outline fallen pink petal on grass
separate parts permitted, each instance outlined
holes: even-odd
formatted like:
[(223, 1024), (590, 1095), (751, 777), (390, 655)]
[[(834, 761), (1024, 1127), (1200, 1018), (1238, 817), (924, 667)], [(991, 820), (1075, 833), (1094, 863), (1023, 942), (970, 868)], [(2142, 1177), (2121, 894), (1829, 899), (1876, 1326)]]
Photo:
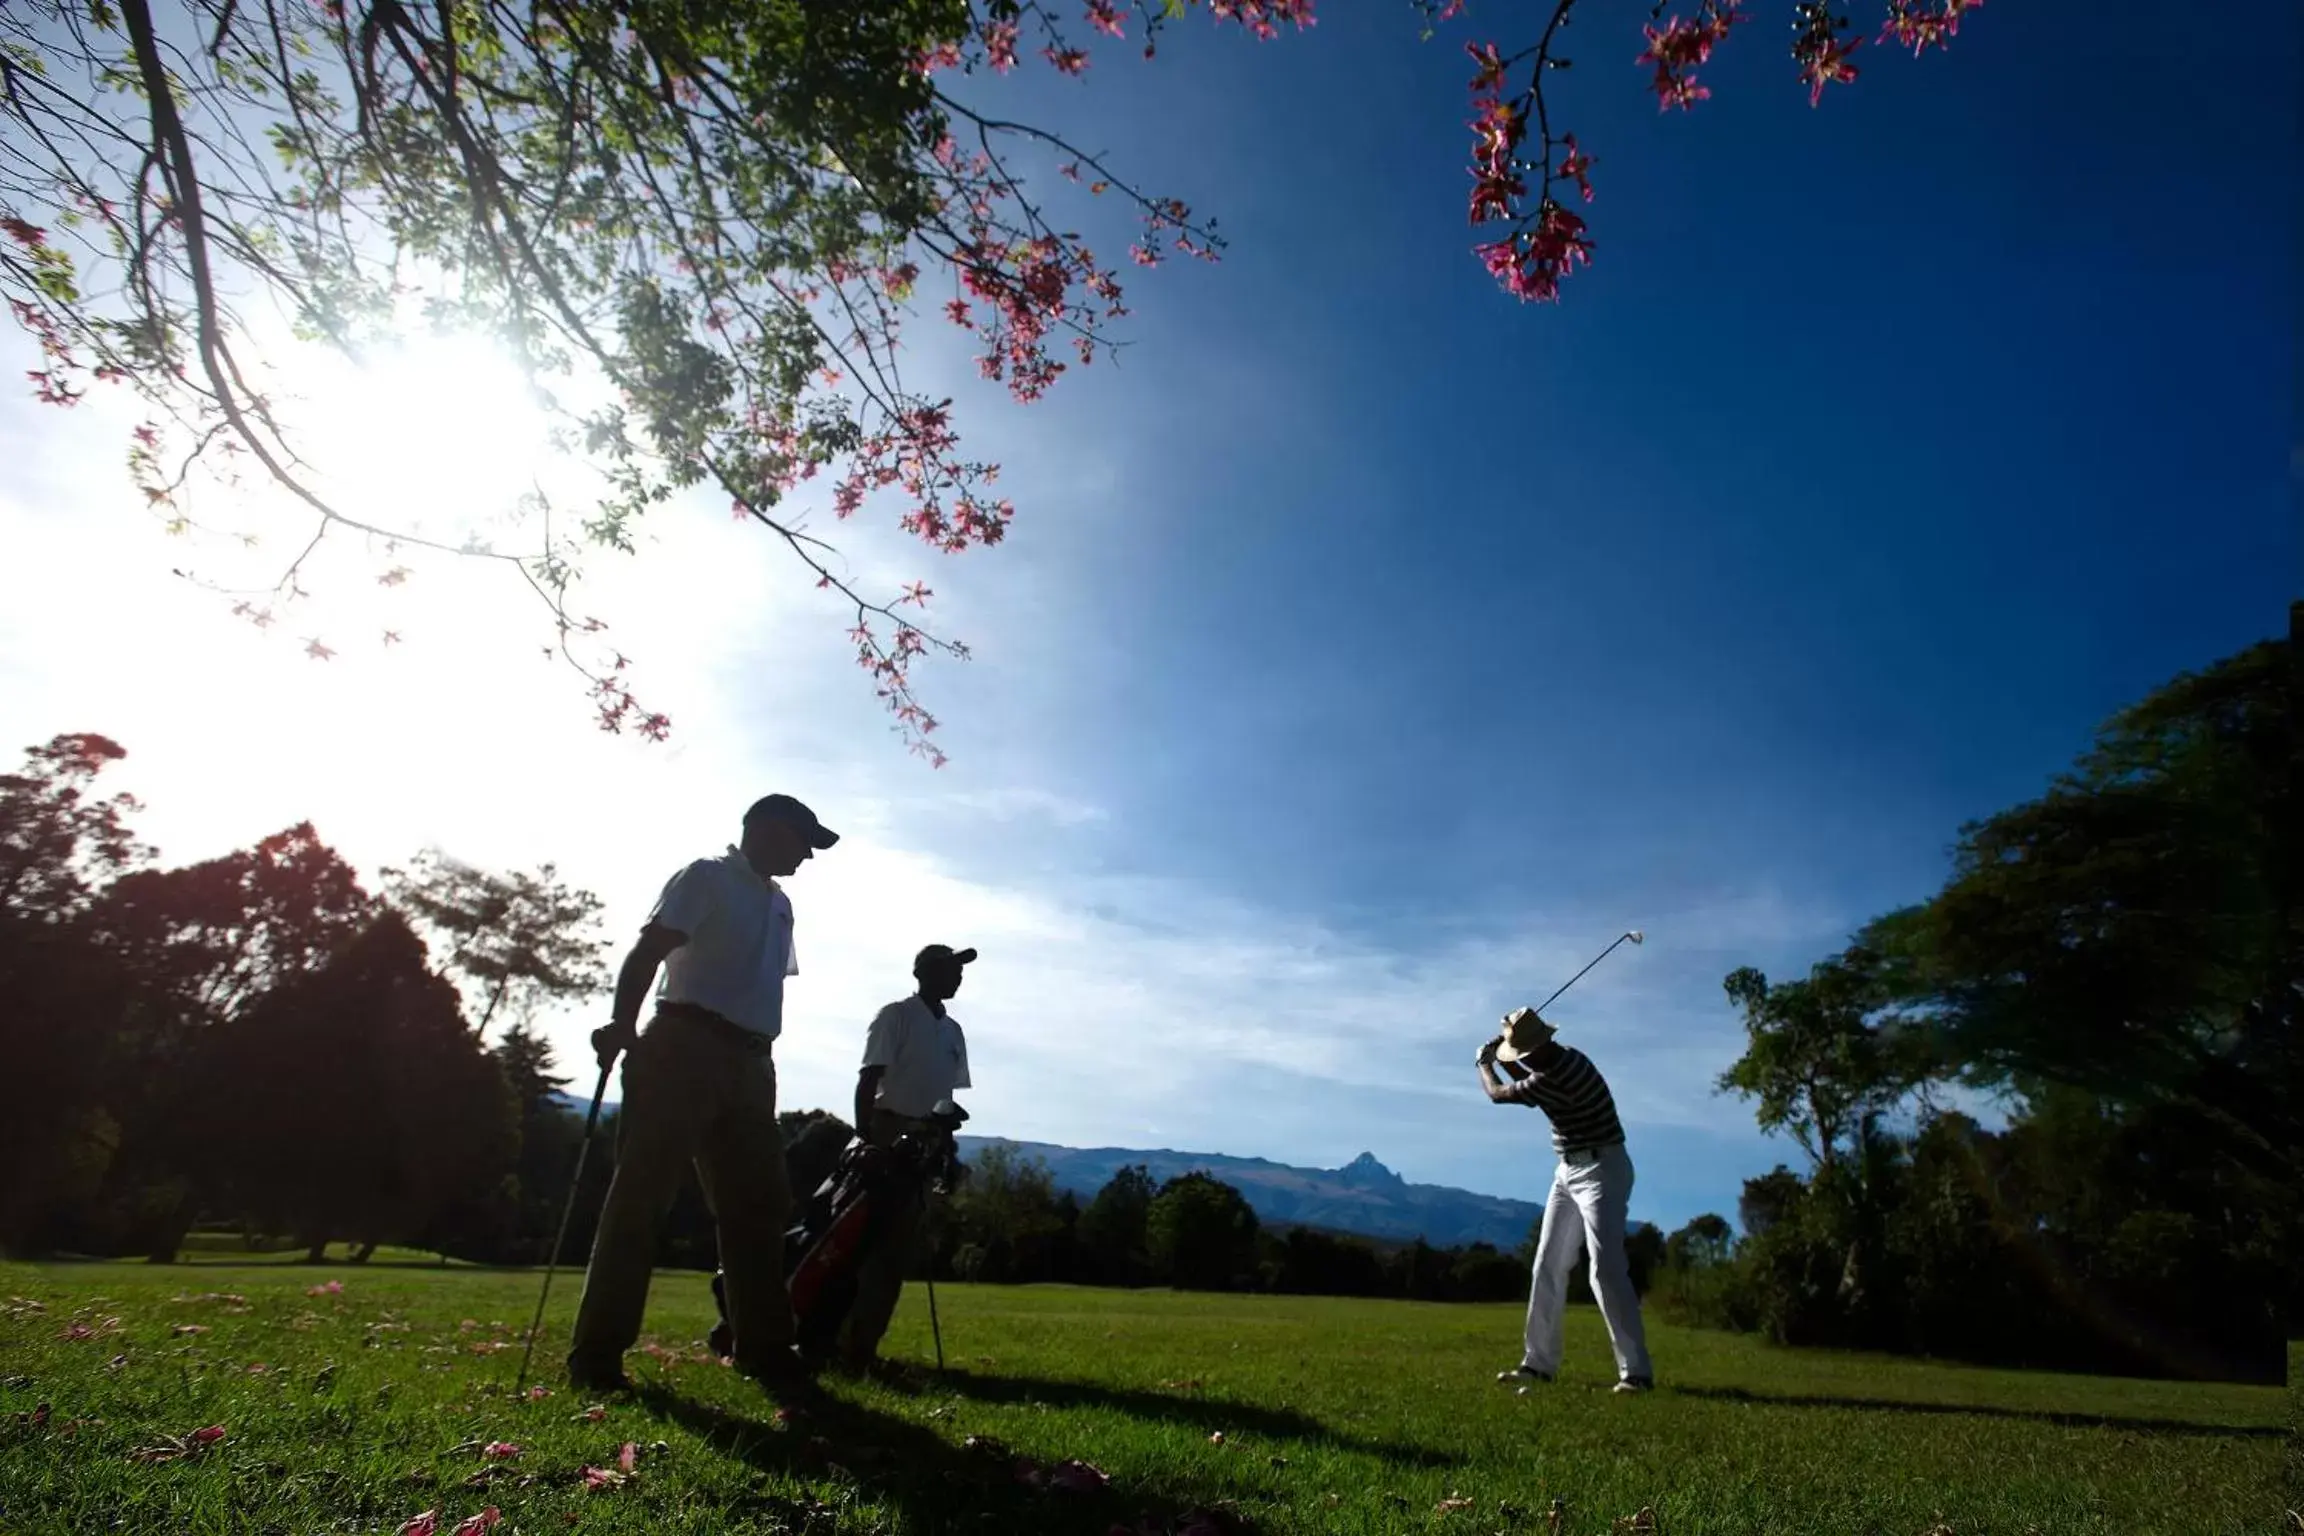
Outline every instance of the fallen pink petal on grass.
[(221, 1425), (209, 1425), (180, 1436), (165, 1436), (158, 1443), (138, 1448), (130, 1453), (130, 1460), (152, 1465), (163, 1464), (199, 1454), (226, 1438), (226, 1429)]
[(540, 1401), (552, 1395), (551, 1389), (542, 1385), (536, 1385), (527, 1389), (526, 1398), (531, 1401)]
[(622, 1445), (618, 1457), (618, 1467), (625, 1475), (635, 1472), (638, 1448), (635, 1442), (627, 1442)]
[(437, 1536), (439, 1514), (437, 1509), (430, 1509), (414, 1517), (396, 1529), (394, 1536)]
[(628, 1475), (620, 1471), (613, 1471), (599, 1467), (587, 1465), (582, 1470), (580, 1476), (582, 1484), (588, 1491), (597, 1492), (610, 1491), (623, 1485), (628, 1481)]
[(341, 1280), (331, 1280), (309, 1287), (305, 1293), (309, 1296), (337, 1295), (342, 1293), (344, 1288)]
[(480, 1512), (468, 1517), (453, 1528), (452, 1536), (479, 1536), (498, 1523), (501, 1518), (500, 1510), (494, 1506), (487, 1506)]
[(518, 1458), (523, 1452), (523, 1447), (516, 1443), (505, 1441), (492, 1441), (483, 1447), (482, 1455), (491, 1460), (508, 1460)]

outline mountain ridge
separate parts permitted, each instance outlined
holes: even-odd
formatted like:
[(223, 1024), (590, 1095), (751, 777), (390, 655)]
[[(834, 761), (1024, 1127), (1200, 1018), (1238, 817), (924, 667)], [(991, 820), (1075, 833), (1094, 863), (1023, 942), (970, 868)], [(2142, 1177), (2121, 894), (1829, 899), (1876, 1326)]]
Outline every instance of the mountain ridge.
[(1143, 1165), (1158, 1183), (1192, 1172), (1204, 1172), (1236, 1187), (1263, 1222), (1314, 1227), (1397, 1242), (1421, 1239), (1441, 1248), (1483, 1241), (1509, 1253), (1519, 1246), (1543, 1210), (1539, 1204), (1438, 1185), (1410, 1183), (1366, 1150), (1339, 1169), (1306, 1168), (1258, 1157), (1123, 1147), (1074, 1148), (1048, 1143), (963, 1135), (958, 1139), (964, 1157), (995, 1145), (1047, 1163), (1057, 1188), (1090, 1200), (1122, 1166)]

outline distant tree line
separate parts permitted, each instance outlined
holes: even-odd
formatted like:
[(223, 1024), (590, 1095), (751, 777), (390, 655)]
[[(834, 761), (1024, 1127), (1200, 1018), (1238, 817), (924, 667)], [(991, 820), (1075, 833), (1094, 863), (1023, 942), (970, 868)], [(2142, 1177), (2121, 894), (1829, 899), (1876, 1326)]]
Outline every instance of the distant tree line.
[[(1085, 1203), (1071, 1191), (1059, 1191), (1045, 1161), (996, 1144), (980, 1150), (939, 1220), (934, 1251), (940, 1277), (993, 1282), (1043, 1282), (1456, 1301), (1506, 1301), (1526, 1297), (1534, 1228), (1513, 1253), (1482, 1242), (1442, 1249), (1421, 1241), (1391, 1243), (1299, 1225), (1266, 1226), (1237, 1188), (1201, 1171), (1157, 1182), (1143, 1165), (1123, 1167)], [(1636, 1281), (1644, 1285), (1663, 1257), (1663, 1237), (1643, 1223), (1633, 1236)]]
[[(1737, 1215), (1633, 1232), (1635, 1282), (1666, 1315), (1798, 1343), (1841, 1344), (2021, 1365), (2279, 1379), (2285, 1334), (2304, 1325), (2304, 918), (2296, 653), (2269, 641), (2167, 685), (2107, 723), (2090, 752), (2037, 799), (1962, 829), (1950, 880), (1927, 902), (1879, 918), (1805, 976), (1775, 981), (1748, 967), (1725, 978), (1747, 1047), (1719, 1081), (1807, 1159), (1746, 1184)], [(0, 791), (0, 1249), (175, 1258), (197, 1227), (303, 1246), (404, 1244), (480, 1263), (543, 1260), (582, 1130), (533, 1013), (602, 986), (597, 900), (542, 870), (502, 875), (425, 853), (372, 890), (305, 824), (203, 863), (159, 868), (130, 825), (138, 803), (95, 786), (123, 749), (100, 735), (65, 735), (33, 750)], [(1131, 1166), (1088, 1199), (1057, 1190), (1047, 1165), (996, 1146), (979, 1153), (934, 1225), (933, 1262), (941, 1277), (1467, 1301), (1519, 1299), (1533, 1245), (1440, 1249), (1260, 1223), (1240, 1191), (1204, 1173), (1160, 1181)], [(804, 1110), (784, 1116), (794, 1189), (814, 1188), (850, 1135), (836, 1115)], [(716, 1259), (703, 1197), (691, 1181), (666, 1222), (662, 1262), (708, 1269)], [(589, 1161), (567, 1253), (584, 1253), (612, 1159)], [(1945, 1105), (1954, 1088), (1996, 1096), (2008, 1123), (1996, 1132)]]

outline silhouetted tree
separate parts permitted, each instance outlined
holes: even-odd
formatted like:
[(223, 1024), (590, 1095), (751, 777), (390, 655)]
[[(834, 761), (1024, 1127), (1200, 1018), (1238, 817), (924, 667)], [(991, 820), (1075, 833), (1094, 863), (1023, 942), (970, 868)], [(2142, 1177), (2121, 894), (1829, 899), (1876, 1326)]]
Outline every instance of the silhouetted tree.
[(1078, 1231), (1083, 1257), (1093, 1279), (1105, 1284), (1130, 1285), (1149, 1279), (1152, 1268), (1147, 1232), (1149, 1210), (1158, 1188), (1144, 1165), (1132, 1165), (1121, 1167), (1088, 1203), (1079, 1220)]
[(1237, 1288), (1254, 1277), (1258, 1218), (1238, 1189), (1204, 1173), (1192, 1172), (1165, 1182), (1146, 1210), (1146, 1243), (1157, 1277), (1181, 1289), (1222, 1290)]
[(279, 1232), (295, 1234), (316, 1257), (330, 1239), (352, 1240), (366, 1248), (418, 1232), (461, 1193), (489, 1188), (510, 1171), (516, 1149), (517, 1107), (501, 1068), (475, 1042), (462, 1017), (456, 988), (428, 967), (423, 945), (397, 913), (386, 910), (318, 969), (275, 987), (230, 1026), (208, 1037), (196, 1070), (203, 1110), (197, 1122), (216, 1198)]
[(1666, 1238), (1664, 1261), (1673, 1268), (1687, 1270), (1706, 1268), (1727, 1262), (1732, 1253), (1733, 1231), (1726, 1219), (1714, 1213), (1705, 1213), (1694, 1218)]
[(966, 1175), (950, 1201), (942, 1223), (942, 1258), (956, 1278), (997, 1282), (1050, 1278), (1056, 1250), (1066, 1234), (1052, 1174), (1043, 1158), (1019, 1156), (1013, 1148), (996, 1143), (981, 1148), (966, 1162)]
[(430, 943), (437, 967), (464, 989), (476, 1032), (484, 1035), (502, 1013), (516, 1024), (527, 1024), (541, 1005), (585, 998), (605, 988), (608, 973), (601, 957), (600, 901), (593, 893), (563, 884), (549, 862), (533, 872), (495, 873), (450, 859), (435, 850), (424, 850), (406, 867), (383, 871), (385, 893)]
[(121, 1073), (116, 1029), (124, 994), (118, 971), (89, 942), (84, 915), (104, 883), (150, 856), (127, 824), (140, 805), (125, 793), (96, 799), (92, 788), (100, 773), (127, 754), (109, 738), (81, 732), (27, 750), (24, 771), (0, 776), (0, 1058), (8, 1067), (0, 1076), (0, 1250), (34, 1252), (46, 1247), (58, 1224), (93, 1203), (119, 1149), (120, 1123), (106, 1102)]
[(93, 942), (115, 968), (127, 992), (116, 1020), (115, 1058), (120, 1067), (108, 1101), (123, 1130), (106, 1199), (132, 1243), (156, 1262), (171, 1259), (201, 1209), (196, 1177), (202, 1150), (191, 1127), (201, 1120), (192, 1067), (213, 1031), (229, 1028), (254, 1001), (315, 971), (369, 924), (378, 908), (352, 868), (306, 823), (269, 836), (251, 847), (182, 867), (135, 870), (117, 879), (93, 902), (84, 922)]

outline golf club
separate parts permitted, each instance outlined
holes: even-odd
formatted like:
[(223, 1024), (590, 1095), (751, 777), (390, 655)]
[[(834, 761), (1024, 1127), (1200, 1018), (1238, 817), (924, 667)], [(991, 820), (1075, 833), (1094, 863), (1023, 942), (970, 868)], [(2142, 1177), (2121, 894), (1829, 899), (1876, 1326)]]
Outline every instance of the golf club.
[(515, 1382), (515, 1395), (522, 1390), (559, 1256), (562, 1250), (599, 1116), (604, 1095), (614, 1063), (613, 1058), (602, 1067), (590, 1105), (579, 1150), (571, 1177), (562, 1215), (549, 1252), (546, 1272), (537, 1307), (524, 1346), (522, 1360)]
[(933, 1275), (934, 1256), (931, 1252), (930, 1265), (926, 1275), (926, 1284), (931, 1316), (932, 1334), (935, 1344), (936, 1368), (940, 1375), (944, 1369), (944, 1354), (941, 1341), (940, 1321), (938, 1316)]
[(1640, 930), (1630, 930), (1621, 935), (1590, 962), (1573, 976), (1540, 1005), (1535, 1010), (1539, 1015), (1578, 980), (1601, 962), (1619, 945), (1627, 940), (1637, 945), (1644, 943), (1644, 935)]

